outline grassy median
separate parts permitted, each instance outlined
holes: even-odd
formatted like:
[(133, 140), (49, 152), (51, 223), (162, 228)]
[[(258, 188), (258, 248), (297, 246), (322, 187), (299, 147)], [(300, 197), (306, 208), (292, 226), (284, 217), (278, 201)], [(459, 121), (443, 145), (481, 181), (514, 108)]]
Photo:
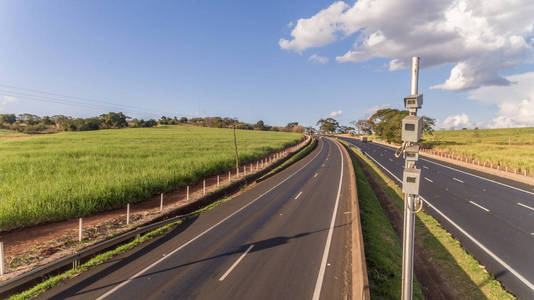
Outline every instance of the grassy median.
[[(437, 220), (423, 211), (417, 214), (416, 221), (416, 247), (419, 246), (422, 251), (421, 255), (425, 257), (429, 263), (428, 268), (434, 268), (435, 273), (439, 274), (440, 280), (439, 285), (456, 299), (515, 299), (515, 297), (504, 290), (501, 284), (490, 274), (486, 270), (476, 259), (465, 251), (457, 240), (441, 226)], [(370, 176), (372, 181), (380, 188), (382, 196), (387, 198), (393, 205), (387, 208), (394, 211), (389, 213), (402, 215), (403, 205), (403, 195), (401, 189), (368, 158), (355, 148), (351, 147), (352, 152), (357, 160), (355, 168), (358, 177)], [(368, 221), (361, 221), (364, 232), (364, 244), (365, 242), (365, 232), (371, 230), (379, 235), (384, 235), (388, 238), (382, 238), (383, 248), (392, 247), (391, 242), (385, 242), (392, 238), (389, 233), (385, 234), (373, 227), (366, 229)], [(377, 199), (370, 196), (371, 192), (367, 191), (368, 195), (364, 195), (364, 199), (360, 199), (361, 206), (366, 207), (366, 199)], [(358, 189), (368, 190), (370, 186), (360, 183), (363, 179), (358, 179)], [(374, 209), (380, 210), (384, 214), (379, 202), (375, 201)], [(380, 268), (378, 271), (369, 270), (369, 274), (376, 272), (381, 272)], [(399, 269), (394, 270), (400, 274), (400, 262), (398, 262)], [(365, 245), (366, 255), (368, 255), (368, 245)], [(395, 242), (400, 243), (396, 235)], [(370, 269), (374, 265), (367, 263)], [(388, 285), (383, 287), (389, 291)]]

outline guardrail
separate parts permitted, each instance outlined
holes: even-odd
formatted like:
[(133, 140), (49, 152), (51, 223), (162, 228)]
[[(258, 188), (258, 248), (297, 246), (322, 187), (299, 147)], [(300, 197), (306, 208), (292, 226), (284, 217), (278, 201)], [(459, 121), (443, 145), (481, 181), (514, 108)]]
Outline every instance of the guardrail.
[[(28, 288), (38, 283), (40, 279), (47, 275), (59, 273), (66, 270), (71, 267), (75, 268), (80, 265), (80, 262), (85, 261), (95, 256), (100, 253), (118, 246), (143, 234), (147, 233), (165, 225), (185, 219), (194, 215), (196, 210), (206, 206), (221, 198), (238, 190), (244, 185), (257, 179), (266, 174), (283, 163), (309, 144), (313, 139), (308, 137), (301, 147), (296, 148), (286, 156), (281, 158), (269, 166), (255, 173), (243, 177), (232, 184), (200, 198), (196, 201), (185, 206), (177, 208), (160, 217), (156, 218), (149, 224), (141, 226), (112, 238), (87, 247), (76, 253), (61, 258), (57, 260), (36, 268), (28, 272), (0, 283), (0, 298), (6, 298), (10, 295)], [(188, 210), (190, 213), (183, 213)]]

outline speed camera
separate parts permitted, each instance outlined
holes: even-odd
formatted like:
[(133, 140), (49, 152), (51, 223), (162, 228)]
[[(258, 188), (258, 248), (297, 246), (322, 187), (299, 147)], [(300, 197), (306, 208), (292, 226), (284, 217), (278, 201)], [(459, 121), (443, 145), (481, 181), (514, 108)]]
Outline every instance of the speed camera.
[(410, 146), (405, 148), (404, 153), (404, 158), (409, 161), (416, 161), (418, 160), (419, 152), (419, 145), (413, 145), (415, 146)]
[(422, 128), (423, 125), (422, 118), (418, 116), (406, 116), (402, 121), (402, 140), (405, 142), (411, 142), (416, 143), (420, 140), (421, 136)]
[(421, 170), (420, 169), (412, 168), (406, 168), (405, 170), (404, 168), (403, 179), (402, 192), (411, 195), (419, 195), (420, 183)]
[(417, 109), (422, 107), (423, 101), (423, 95), (421, 94), (417, 94), (415, 95), (411, 95), (404, 98), (404, 102), (406, 110), (407, 109)]

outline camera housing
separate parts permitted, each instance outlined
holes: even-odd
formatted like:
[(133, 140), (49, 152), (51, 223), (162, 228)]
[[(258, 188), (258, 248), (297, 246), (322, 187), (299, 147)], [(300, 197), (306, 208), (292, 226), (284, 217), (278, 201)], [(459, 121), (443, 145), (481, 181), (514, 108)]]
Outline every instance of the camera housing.
[(405, 168), (403, 174), (403, 179), (402, 192), (411, 195), (419, 195), (421, 170), (420, 169), (412, 168)]
[(405, 142), (410, 142), (417, 143), (421, 139), (422, 127), (423, 125), (422, 118), (418, 116), (406, 116), (402, 121), (402, 140)]
[(419, 145), (415, 145), (407, 147), (406, 147), (404, 151), (404, 158), (409, 161), (418, 161), (419, 153)]
[(404, 98), (404, 102), (406, 110), (407, 109), (417, 109), (422, 107), (423, 101), (423, 95), (421, 94), (417, 94), (415, 95), (411, 95)]

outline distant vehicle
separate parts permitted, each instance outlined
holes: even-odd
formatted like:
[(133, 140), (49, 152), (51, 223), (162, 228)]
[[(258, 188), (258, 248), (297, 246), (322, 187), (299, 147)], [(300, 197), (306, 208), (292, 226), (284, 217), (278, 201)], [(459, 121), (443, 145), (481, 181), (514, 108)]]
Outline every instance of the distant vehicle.
[(366, 143), (367, 141), (368, 143), (368, 137), (366, 136), (362, 136), (361, 138), (362, 142)]

